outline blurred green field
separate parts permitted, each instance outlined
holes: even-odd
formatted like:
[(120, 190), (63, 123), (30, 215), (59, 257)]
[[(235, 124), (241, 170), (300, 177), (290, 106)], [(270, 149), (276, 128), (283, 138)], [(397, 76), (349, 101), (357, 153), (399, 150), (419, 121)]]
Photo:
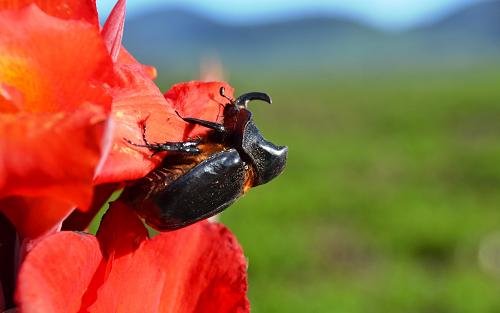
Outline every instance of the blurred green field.
[[(466, 69), (402, 71), (393, 73), (290, 75), (277, 76), (233, 75), (229, 80), (239, 93), (256, 90), (270, 92), (275, 104), (251, 103), (259, 127), (269, 140), (289, 146), (289, 163), (284, 175), (268, 185), (254, 189), (222, 215), (222, 221), (230, 227), (242, 244), (249, 261), (250, 295), (253, 313), (289, 312), (390, 313), (402, 312), (457, 313), (500, 312), (500, 241), (491, 237), (500, 232), (500, 66), (487, 66), (480, 68)], [(482, 267), (478, 257), (480, 249), (485, 256)]]

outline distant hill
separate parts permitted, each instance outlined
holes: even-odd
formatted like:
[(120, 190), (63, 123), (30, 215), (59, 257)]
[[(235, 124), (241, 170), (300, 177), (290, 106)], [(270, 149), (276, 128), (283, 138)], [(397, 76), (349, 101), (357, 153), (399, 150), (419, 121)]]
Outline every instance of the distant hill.
[(483, 1), (471, 6), (462, 8), (439, 20), (416, 30), (431, 33), (435, 36), (443, 37), (450, 36), (468, 35), (475, 38), (495, 41), (499, 42), (500, 38), (500, 1)]
[(492, 54), (498, 57), (498, 53), (500, 45), (500, 1), (485, 1), (461, 9), (435, 22), (408, 32), (408, 35), (415, 39), (420, 45), (421, 49), (428, 49), (441, 56), (445, 55), (458, 57), (481, 58)]
[(251, 70), (286, 69), (292, 67), (298, 70), (338, 68), (385, 68), (393, 66), (412, 66), (424, 64), (431, 66), (445, 62), (474, 62), (478, 60), (499, 58), (500, 54), (500, 1), (486, 1), (464, 8), (428, 25), (413, 29), (403, 33), (386, 33), (355, 21), (337, 17), (306, 17), (272, 23), (249, 26), (235, 26), (223, 25), (203, 16), (183, 10), (159, 10), (127, 21), (124, 40), (125, 46), (143, 62), (153, 64), (163, 70), (178, 71), (187, 70), (192, 71), (198, 68), (200, 59), (208, 55), (214, 55), (221, 59), (225, 65), (232, 69)]

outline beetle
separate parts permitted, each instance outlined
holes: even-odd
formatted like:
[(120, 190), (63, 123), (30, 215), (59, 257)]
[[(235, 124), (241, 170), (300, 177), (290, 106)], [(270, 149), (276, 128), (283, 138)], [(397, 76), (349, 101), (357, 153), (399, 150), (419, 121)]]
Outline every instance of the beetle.
[(155, 154), (164, 151), (174, 152), (167, 155), (160, 166), (125, 189), (121, 198), (132, 206), (147, 224), (160, 231), (169, 231), (179, 229), (216, 214), (228, 207), (251, 188), (268, 182), (276, 177), (284, 170), (289, 149), (285, 146), (277, 146), (264, 139), (253, 120), (252, 115), (247, 106), (250, 101), (259, 100), (271, 103), (271, 97), (265, 93), (253, 92), (244, 94), (234, 100), (225, 96), (224, 88), (220, 87), (220, 94), (228, 101), (223, 110), (223, 124), (189, 117), (182, 117), (176, 112), (185, 122), (194, 125), (200, 125), (210, 130), (206, 137), (197, 140), (182, 142), (149, 143), (145, 135), (146, 129), (143, 123), (143, 144), (136, 144), (128, 140), (129, 144), (140, 147), (146, 147)]

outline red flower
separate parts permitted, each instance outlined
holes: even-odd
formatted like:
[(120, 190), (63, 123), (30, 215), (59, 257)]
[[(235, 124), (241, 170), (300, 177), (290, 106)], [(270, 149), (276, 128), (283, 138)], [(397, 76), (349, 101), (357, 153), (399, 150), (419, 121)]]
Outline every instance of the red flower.
[(133, 211), (121, 203), (114, 203), (103, 219), (97, 237), (81, 233), (61, 232), (49, 237), (40, 243), (29, 253), (21, 269), (16, 297), (21, 312), (153, 312), (219, 312), (249, 312), (249, 305), (245, 295), (247, 285), (245, 276), (246, 262), (239, 245), (229, 231), (221, 225), (204, 221), (179, 231), (159, 234), (150, 240), (146, 229)]
[[(106, 145), (106, 134), (109, 130), (109, 118), (112, 101), (109, 88), (115, 81), (112, 61), (97, 27), (83, 20), (67, 20), (49, 16), (33, 4), (18, 10), (0, 10), (0, 135), (0, 209), (15, 225), (22, 237), (37, 237), (55, 226), (76, 207), (86, 210), (92, 198), (93, 180), (96, 168)], [(10, 1), (6, 3), (12, 5), (18, 2)]]
[[(125, 1), (119, 1), (100, 34), (95, 1), (3, 1), (0, 9), (18, 9), (0, 12), (0, 129), (4, 135), (0, 140), (0, 163), (5, 170), (0, 173), (0, 209), (14, 224), (23, 237), (35, 238), (55, 227), (76, 208), (86, 212), (91, 201), (95, 184), (113, 183), (140, 178), (157, 166), (164, 155), (149, 158), (150, 152), (130, 145), (123, 138), (142, 143), (141, 123), (147, 123), (147, 136), (152, 141), (180, 141), (192, 136), (202, 135), (206, 130), (199, 128), (192, 130), (175, 114), (175, 109), (183, 115), (216, 120), (223, 99), (218, 93), (220, 86), (225, 86), (231, 96), (232, 89), (224, 83), (188, 83), (175, 88), (179, 93), (169, 92), (166, 99), (151, 79), (155, 74), (154, 69), (140, 64), (120, 46), (125, 12)], [(116, 128), (111, 133), (110, 124)], [(43, 12), (35, 4), (39, 4)]]
[[(120, 0), (101, 31), (94, 0), (12, 0), (0, 2), (0, 169), (0, 224), (6, 224), (3, 214), (12, 222), (21, 238), (37, 239), (37, 243), (24, 259), (17, 278), (16, 299), (20, 312), (245, 312), (250, 309), (246, 296), (246, 263), (241, 250), (234, 237), (223, 226), (204, 222), (179, 231), (160, 234), (150, 239), (144, 226), (132, 210), (120, 203), (115, 203), (103, 219), (97, 237), (68, 231), (51, 234), (66, 218), (66, 228), (81, 230), (113, 191), (121, 187), (125, 181), (141, 178), (161, 162), (163, 153), (151, 158), (149, 150), (130, 145), (124, 138), (141, 144), (143, 135), (142, 124), (147, 126), (146, 136), (151, 142), (180, 141), (206, 134), (206, 128), (188, 126), (178, 115), (216, 121), (221, 115), (221, 105), (227, 101), (218, 94), (221, 86), (225, 87), (227, 94), (232, 97), (232, 88), (224, 83), (207, 83), (193, 82), (176, 85), (164, 95), (152, 81), (157, 76), (154, 68), (140, 64), (121, 45), (126, 1)], [(15, 257), (13, 252), (8, 258), (0, 259), (0, 311), (8, 304), (13, 287), (9, 267)], [(0, 232), (0, 246), (12, 246), (13, 237), (10, 229)], [(88, 216), (82, 219), (67, 218), (76, 208)]]
[(62, 19), (67, 19), (82, 20), (94, 25), (98, 25), (98, 19), (97, 15), (96, 2), (95, 0), (81, 1), (83, 0), (67, 0), (63, 1), (59, 0), (3, 0), (0, 4), (0, 10), (18, 10), (31, 4), (34, 4), (47, 14)]

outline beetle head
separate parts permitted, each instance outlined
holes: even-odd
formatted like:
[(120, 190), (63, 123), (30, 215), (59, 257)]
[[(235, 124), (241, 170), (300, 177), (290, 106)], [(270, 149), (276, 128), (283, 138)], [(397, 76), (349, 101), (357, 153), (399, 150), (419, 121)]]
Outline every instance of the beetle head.
[(284, 169), (287, 161), (288, 149), (286, 146), (277, 146), (263, 138), (261, 133), (251, 118), (246, 124), (243, 132), (241, 145), (245, 153), (251, 159), (256, 171), (256, 179), (254, 184), (255, 186), (267, 183), (268, 182), (278, 176)]
[[(256, 178), (254, 182), (254, 186), (260, 185), (268, 182), (279, 175), (284, 169), (287, 160), (288, 148), (285, 146), (277, 146), (263, 138), (261, 133), (253, 121), (252, 114), (247, 108), (247, 104), (253, 100), (260, 100), (268, 103), (272, 102), (270, 96), (265, 93), (257, 92), (250, 92), (242, 95), (235, 100), (227, 99), (231, 102), (226, 106), (224, 115), (225, 121), (225, 125), (232, 130), (235, 137), (237, 145), (250, 160), (254, 166), (256, 173)], [(225, 97), (223, 88), (221, 88), (221, 95)]]

